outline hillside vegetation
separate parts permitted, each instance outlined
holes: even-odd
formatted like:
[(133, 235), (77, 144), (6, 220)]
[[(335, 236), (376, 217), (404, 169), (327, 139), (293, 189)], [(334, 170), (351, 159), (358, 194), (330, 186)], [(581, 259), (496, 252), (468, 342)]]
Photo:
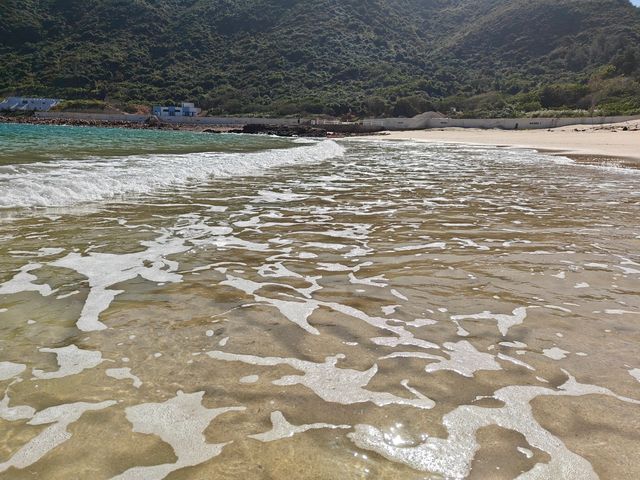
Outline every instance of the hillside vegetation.
[(215, 114), (259, 113), (264, 114), (392, 115), (407, 116), (431, 109), (471, 116), (541, 115), (565, 110), (611, 114), (640, 112), (640, 10), (623, 0), (152, 0), (2, 0), (0, 8), (0, 93), (55, 96), (75, 100), (106, 100), (112, 103), (173, 102), (190, 99)]

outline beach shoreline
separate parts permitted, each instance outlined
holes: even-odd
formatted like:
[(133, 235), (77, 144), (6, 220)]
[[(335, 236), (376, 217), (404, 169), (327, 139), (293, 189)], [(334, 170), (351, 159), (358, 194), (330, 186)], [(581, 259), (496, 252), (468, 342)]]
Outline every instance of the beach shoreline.
[[(372, 133), (364, 133), (326, 132), (326, 137), (331, 138), (366, 140), (404, 140), (431, 143), (444, 143), (465, 145), (488, 146), (503, 148), (531, 149), (547, 154), (566, 157), (580, 163), (606, 164), (636, 168), (640, 168), (640, 119), (627, 122), (587, 126), (583, 125), (573, 125), (549, 129), (513, 130), (467, 128), (454, 127), (419, 130), (384, 131)], [(10, 117), (0, 116), (0, 123), (11, 123), (66, 126), (187, 131), (206, 133), (240, 133), (243, 126), (233, 125), (199, 125), (111, 121), (76, 119), (42, 119), (35, 117)], [(289, 132), (288, 136), (294, 136), (295, 132)], [(257, 131), (245, 133), (266, 133)]]
[(607, 161), (621, 163), (630, 166), (640, 167), (640, 121), (636, 120), (629, 122), (591, 126), (576, 125), (551, 129), (527, 130), (512, 130), (453, 128), (404, 131), (390, 131), (361, 138), (371, 139), (404, 140), (420, 142), (491, 146), (509, 148), (533, 149), (543, 153), (568, 157), (579, 162)]
[(278, 136), (284, 137), (323, 138), (340, 138), (352, 136), (362, 136), (371, 135), (373, 132), (347, 132), (335, 131), (324, 126), (308, 125), (274, 125), (252, 124), (205, 124), (171, 123), (149, 117), (149, 121), (121, 120), (105, 120), (97, 118), (43, 118), (35, 116), (6, 116), (0, 115), (0, 124), (14, 124), (52, 126), (90, 127), (101, 128), (116, 128), (142, 130), (185, 131), (200, 133), (225, 133)]

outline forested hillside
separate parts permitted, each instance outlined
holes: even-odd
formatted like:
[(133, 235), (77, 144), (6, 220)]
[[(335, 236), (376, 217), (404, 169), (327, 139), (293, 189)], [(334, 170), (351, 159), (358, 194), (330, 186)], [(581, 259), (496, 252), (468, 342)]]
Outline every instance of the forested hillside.
[(640, 10), (625, 0), (153, 0), (1, 0), (0, 15), (0, 92), (52, 96), (74, 99), (96, 99), (119, 103), (193, 100), (212, 113), (317, 114), (342, 115), (410, 115), (427, 109), (455, 110), (466, 115), (506, 115), (568, 109), (596, 110), (605, 113), (640, 112)]

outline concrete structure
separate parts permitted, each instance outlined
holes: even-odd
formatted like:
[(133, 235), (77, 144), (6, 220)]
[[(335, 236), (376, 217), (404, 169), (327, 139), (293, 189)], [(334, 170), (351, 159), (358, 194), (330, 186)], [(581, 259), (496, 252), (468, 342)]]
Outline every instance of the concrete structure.
[(0, 111), (4, 110), (13, 111), (47, 111), (61, 102), (61, 99), (41, 98), (17, 97), (9, 97), (0, 103)]
[(504, 129), (508, 130), (523, 129), (546, 129), (572, 125), (593, 125), (622, 122), (640, 119), (640, 116), (584, 117), (549, 118), (511, 118), (489, 119), (456, 119), (446, 118), (441, 115), (433, 115), (429, 112), (412, 118), (395, 118), (367, 119), (363, 120), (364, 125), (377, 126), (387, 130), (418, 130), (434, 128), (446, 128), (451, 127), (489, 129)]
[(185, 103), (187, 102), (181, 104), (181, 106), (153, 106), (153, 114), (158, 117), (196, 117), (201, 111), (201, 109), (195, 107), (194, 103)]
[(381, 118), (367, 119), (363, 120), (363, 125), (368, 126), (381, 128), (385, 130), (412, 130), (428, 128), (429, 122), (434, 119), (441, 119), (445, 116), (437, 112), (426, 112), (411, 118), (404, 118), (400, 117), (396, 118)]

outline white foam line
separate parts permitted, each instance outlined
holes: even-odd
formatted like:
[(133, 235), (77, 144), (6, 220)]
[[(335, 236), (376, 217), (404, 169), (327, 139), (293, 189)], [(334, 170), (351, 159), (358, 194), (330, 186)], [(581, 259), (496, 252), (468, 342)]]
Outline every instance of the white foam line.
[(371, 286), (378, 287), (382, 288), (388, 286), (388, 281), (385, 277), (384, 274), (371, 277), (363, 278), (359, 278), (355, 277), (354, 272), (349, 272), (348, 277), (350, 283), (355, 284), (359, 284)]
[(318, 265), (317, 269), (332, 272), (354, 271), (354, 268), (337, 263), (324, 263), (320, 262), (316, 265)]
[(116, 404), (116, 401), (105, 401), (98, 403), (89, 403), (81, 402), (50, 407), (35, 414), (27, 424), (32, 425), (41, 425), (52, 424), (41, 432), (20, 449), (7, 461), (0, 464), (0, 473), (12, 468), (23, 469), (35, 463), (52, 450), (71, 438), (72, 434), (67, 429), (70, 424), (78, 420), (85, 412), (101, 410)]
[(619, 309), (608, 309), (604, 310), (604, 313), (610, 315), (623, 315), (627, 314), (632, 315), (640, 315), (640, 312), (636, 311), (631, 311)]
[(429, 354), (421, 352), (394, 352), (380, 359), (405, 358), (419, 358), (424, 359), (437, 360), (437, 362), (427, 364), (425, 371), (429, 373), (444, 370), (448, 370), (453, 371), (465, 377), (473, 377), (476, 372), (486, 370), (493, 371), (502, 369), (491, 354), (480, 352), (468, 342), (464, 340), (456, 343), (444, 343), (445, 353), (449, 354), (449, 359), (436, 355)]
[(535, 368), (525, 362), (522, 361), (510, 356), (500, 353), (499, 352), (498, 357), (499, 359), (507, 361), (512, 363), (516, 365), (522, 366), (530, 370), (534, 371), (536, 369)]
[(411, 345), (427, 349), (440, 349), (440, 345), (424, 340), (415, 338), (413, 334), (400, 326), (391, 325), (387, 322), (395, 320), (393, 319), (386, 319), (381, 317), (369, 316), (364, 312), (352, 307), (334, 302), (319, 302), (319, 304), (341, 313), (361, 320), (374, 327), (392, 332), (398, 337), (387, 337), (373, 338), (372, 341), (379, 345), (385, 345), (394, 347), (400, 345)]
[(528, 459), (532, 458), (534, 454), (533, 453), (532, 451), (526, 448), (522, 447), (517, 447), (517, 450), (521, 453)]
[(514, 309), (511, 315), (503, 314), (495, 314), (489, 311), (485, 311), (477, 314), (467, 315), (460, 315), (452, 316), (451, 319), (455, 322), (472, 319), (479, 320), (496, 320), (498, 325), (498, 329), (503, 336), (506, 336), (510, 328), (523, 323), (527, 316), (527, 309), (532, 307), (519, 307)]
[(408, 301), (408, 299), (405, 295), (401, 293), (397, 290), (395, 289), (391, 289), (391, 294), (397, 298), (404, 301)]
[(220, 351), (211, 351), (206, 354), (213, 359), (225, 361), (237, 361), (252, 365), (269, 366), (288, 365), (297, 370), (304, 372), (304, 375), (290, 375), (282, 377), (272, 383), (280, 386), (303, 385), (311, 390), (324, 401), (346, 405), (360, 403), (371, 402), (378, 406), (393, 404), (405, 405), (423, 409), (432, 409), (435, 404), (432, 400), (421, 394), (416, 398), (407, 399), (385, 392), (376, 392), (364, 389), (379, 370), (376, 363), (366, 371), (361, 371), (336, 367), (337, 361), (346, 357), (341, 354), (326, 358), (322, 364), (293, 358), (265, 357), (227, 353)]
[(277, 308), (283, 316), (309, 333), (315, 335), (320, 335), (319, 331), (308, 323), (308, 319), (311, 315), (318, 307), (318, 303), (313, 301), (308, 300), (300, 302), (272, 299), (255, 295), (255, 300), (261, 302), (267, 303)]
[(55, 298), (58, 300), (64, 299), (75, 295), (80, 293), (80, 291), (79, 290), (75, 290), (71, 292), (66, 294), (59, 295)]
[(528, 345), (525, 343), (519, 341), (515, 341), (513, 342), (500, 342), (499, 345), (504, 346), (510, 348), (520, 348), (518, 349), (526, 348)]
[(98, 319), (100, 314), (109, 308), (115, 297), (124, 291), (108, 289), (110, 286), (133, 279), (139, 276), (152, 282), (182, 282), (182, 276), (174, 273), (178, 267), (176, 263), (166, 260), (166, 256), (187, 251), (190, 247), (185, 245), (183, 239), (170, 238), (166, 233), (156, 240), (148, 242), (140, 242), (147, 249), (139, 253), (119, 254), (99, 253), (93, 252), (86, 256), (73, 252), (62, 258), (51, 263), (52, 266), (71, 269), (86, 277), (91, 288), (76, 325), (81, 331), (92, 331), (103, 330), (108, 327)]
[(9, 252), (12, 256), (18, 256), (43, 257), (55, 255), (62, 253), (66, 249), (62, 248), (52, 248), (43, 247), (38, 250), (34, 252), (32, 251), (19, 251), (13, 250)]
[(416, 245), (412, 245), (401, 247), (397, 247), (392, 250), (398, 252), (411, 251), (429, 249), (446, 249), (446, 242), (434, 242), (432, 243)]
[(138, 195), (148, 194), (163, 188), (205, 181), (211, 177), (224, 177), (249, 174), (258, 174), (267, 169), (284, 165), (317, 162), (344, 155), (344, 148), (331, 139), (316, 144), (287, 149), (278, 149), (252, 153), (195, 153), (180, 155), (171, 154), (161, 155), (156, 154), (111, 158), (107, 161), (98, 158), (83, 160), (54, 161), (12, 166), (12, 171), (6, 174), (0, 186), (0, 208), (66, 206), (81, 203), (107, 200), (129, 194)]
[(288, 422), (280, 411), (275, 411), (271, 413), (272, 430), (259, 434), (249, 435), (249, 437), (265, 443), (292, 437), (297, 434), (316, 429), (350, 429), (351, 425), (337, 425), (322, 423), (309, 424), (296, 426)]
[(308, 323), (308, 318), (320, 305), (330, 309), (361, 320), (377, 328), (389, 331), (399, 336), (396, 337), (384, 337), (373, 339), (374, 343), (392, 346), (403, 345), (412, 345), (429, 349), (440, 349), (438, 344), (415, 338), (413, 334), (400, 326), (391, 325), (387, 322), (395, 320), (371, 316), (355, 308), (333, 302), (323, 302), (307, 298), (294, 301), (278, 300), (259, 296), (256, 292), (264, 286), (273, 285), (290, 288), (310, 298), (310, 292), (318, 288), (314, 285), (308, 289), (296, 289), (288, 285), (273, 283), (260, 283), (227, 274), (227, 279), (219, 284), (230, 286), (253, 296), (254, 300), (272, 305), (279, 309), (285, 317), (311, 334), (318, 335), (319, 331)]

